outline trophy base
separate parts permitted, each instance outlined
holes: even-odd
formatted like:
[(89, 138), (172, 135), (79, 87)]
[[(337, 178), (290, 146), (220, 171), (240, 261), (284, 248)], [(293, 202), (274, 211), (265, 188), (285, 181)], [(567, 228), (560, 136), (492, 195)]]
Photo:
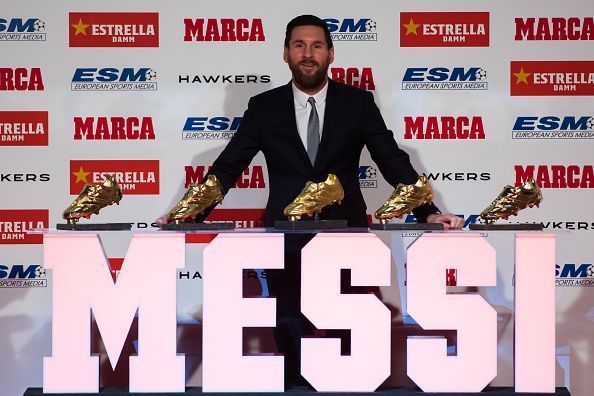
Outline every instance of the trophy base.
[(469, 225), (469, 230), (495, 231), (542, 231), (544, 227), (542, 223), (530, 223), (508, 224), (480, 224), (474, 223)]
[(348, 224), (346, 220), (315, 220), (313, 221), (275, 221), (274, 228), (278, 230), (302, 230), (343, 229), (348, 227)]
[(372, 230), (444, 230), (444, 225), (440, 223), (389, 223), (385, 224), (379, 223), (372, 223), (369, 228)]
[(235, 229), (235, 224), (228, 222), (212, 222), (208, 223), (181, 223), (177, 224), (173, 223), (169, 223), (162, 226), (162, 230), (175, 231), (185, 231), (208, 230), (218, 230)]
[(105, 223), (83, 224), (68, 224), (60, 223), (55, 225), (57, 230), (80, 231), (115, 231), (130, 230), (132, 226), (132, 223)]

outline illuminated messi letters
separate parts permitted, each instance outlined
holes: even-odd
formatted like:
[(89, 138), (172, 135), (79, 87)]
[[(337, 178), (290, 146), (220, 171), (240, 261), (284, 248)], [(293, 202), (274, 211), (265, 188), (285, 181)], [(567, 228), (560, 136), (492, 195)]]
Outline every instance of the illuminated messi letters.
[[(134, 316), (138, 311), (139, 335), (138, 356), (130, 356), (130, 392), (184, 392), (184, 357), (176, 354), (175, 272), (184, 266), (184, 234), (155, 233), (134, 235), (116, 284), (112, 280), (98, 235), (49, 234), (44, 237), (45, 266), (53, 271), (53, 290), (52, 357), (44, 358), (44, 393), (98, 392), (99, 383), (98, 357), (90, 355), (90, 319), (93, 312), (112, 366), (117, 362)], [(426, 392), (479, 392), (496, 376), (496, 312), (479, 294), (447, 294), (444, 278), (445, 269), (456, 268), (458, 286), (493, 286), (496, 279), (495, 250), (481, 235), (460, 233), (424, 234), (408, 248), (408, 312), (425, 329), (457, 330), (456, 356), (447, 355), (445, 338), (409, 337), (407, 347), (407, 374)], [(388, 309), (372, 294), (340, 294), (340, 270), (351, 269), (351, 281), (354, 286), (388, 286), (390, 282), (390, 251), (373, 233), (319, 234), (302, 250), (302, 311), (319, 329), (351, 329), (351, 356), (340, 356), (340, 339), (302, 338), (302, 375), (319, 391), (374, 391), (390, 374), (390, 344), (391, 318)], [(283, 357), (269, 354), (242, 356), (242, 327), (275, 327), (276, 302), (274, 298), (242, 298), (242, 269), (283, 269), (284, 241), (282, 234), (249, 233), (219, 234), (204, 251), (203, 390), (207, 392), (275, 392), (284, 390)], [(515, 292), (515, 390), (525, 392), (554, 392), (554, 274), (555, 236), (535, 234), (516, 235)]]

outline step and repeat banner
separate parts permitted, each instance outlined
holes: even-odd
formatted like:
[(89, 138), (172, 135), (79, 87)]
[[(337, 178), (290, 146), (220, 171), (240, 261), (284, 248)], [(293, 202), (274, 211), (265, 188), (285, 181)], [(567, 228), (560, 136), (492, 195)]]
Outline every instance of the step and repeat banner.
[[(135, 230), (151, 229), (153, 221), (176, 203), (189, 183), (201, 182), (207, 170), (239, 127), (250, 96), (287, 83), (291, 73), (282, 59), (285, 24), (299, 14), (314, 14), (325, 20), (334, 40), (335, 60), (328, 73), (332, 79), (372, 92), (386, 122), (399, 145), (408, 152), (417, 171), (431, 179), (440, 209), (464, 217), (466, 228), (506, 185), (519, 186), (532, 176), (543, 190), (544, 201), (540, 208), (526, 209), (508, 222), (542, 222), (546, 231), (557, 235), (557, 385), (568, 385), (576, 396), (591, 394), (594, 363), (594, 254), (591, 249), (594, 232), (594, 160), (592, 155), (594, 132), (594, 25), (591, 0), (491, 2), (461, 1), (387, 1), (355, 2), (203, 1), (58, 2), (5, 1), (0, 9), (0, 318), (0, 384), (10, 395), (41, 384), (41, 356), (50, 356), (51, 275), (43, 268), (41, 236), (26, 234), (27, 229), (55, 227), (63, 211), (87, 183), (101, 182), (107, 174), (115, 174), (125, 193), (119, 206), (106, 207), (94, 222), (132, 222)], [(257, 155), (210, 219), (235, 222), (237, 228), (261, 227), (268, 188), (267, 168), (262, 154)], [(359, 180), (370, 214), (393, 192), (365, 150), (360, 161)], [(201, 251), (210, 237), (188, 238), (189, 256), (198, 267), (180, 271), (178, 283), (186, 285), (189, 318), (201, 299), (190, 291), (201, 290)], [(107, 251), (115, 277), (125, 251), (122, 246)], [(398, 288), (384, 288), (385, 302), (400, 307)], [(395, 259), (394, 285), (402, 283), (397, 277), (406, 263)], [(511, 276), (497, 281), (513, 285)], [(402, 322), (402, 315), (394, 316), (394, 324)], [(512, 383), (506, 377), (499, 384)]]

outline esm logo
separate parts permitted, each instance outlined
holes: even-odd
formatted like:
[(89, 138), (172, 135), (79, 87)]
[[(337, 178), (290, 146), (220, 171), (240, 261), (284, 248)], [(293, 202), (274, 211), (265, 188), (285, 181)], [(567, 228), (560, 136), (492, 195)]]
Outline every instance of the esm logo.
[(376, 31), (377, 27), (377, 23), (369, 18), (354, 19), (350, 18), (341, 19), (329, 18), (322, 19), (326, 24), (331, 35), (332, 41), (377, 41), (377, 35)]
[(347, 68), (333, 67), (330, 70), (332, 79), (338, 82), (346, 84), (363, 90), (370, 91), (375, 90), (372, 68), (368, 67), (359, 68), (351, 67)]
[(8, 19), (0, 18), (0, 41), (46, 41), (46, 34), (45, 32), (46, 28), (45, 23), (42, 19), (34, 18), (23, 19), (21, 18), (12, 18)]
[(556, 286), (594, 286), (594, 266), (590, 263), (574, 264), (576, 263), (566, 263), (562, 265), (556, 265)]
[(214, 117), (188, 117), (184, 125), (182, 133), (182, 138), (185, 140), (193, 140), (197, 139), (201, 140), (214, 139), (230, 139), (236, 132), (243, 118), (238, 116), (231, 118), (220, 116), (216, 116)]
[(594, 138), (594, 116), (587, 115), (585, 116), (560, 116), (549, 115), (545, 116), (521, 116), (517, 117), (512, 130), (512, 137), (515, 139), (589, 139)]
[(157, 90), (157, 73), (152, 69), (147, 67), (137, 68), (124, 68), (120, 69), (116, 68), (77, 68), (74, 73), (72, 80), (71, 87), (72, 91), (152, 91)]
[(484, 68), (478, 67), (472, 67), (468, 68), (458, 67), (451, 68), (441, 67), (429, 68), (420, 67), (416, 68), (407, 68), (402, 81), (402, 90), (486, 90), (488, 86), (487, 79), (487, 72)]
[(46, 271), (40, 264), (25, 265), (21, 264), (5, 265), (0, 264), (0, 288), (11, 288), (34, 287), (47, 287)]
[(358, 174), (360, 188), (377, 188), (377, 169), (373, 167), (365, 165), (361, 165), (363, 166), (359, 166), (359, 176)]

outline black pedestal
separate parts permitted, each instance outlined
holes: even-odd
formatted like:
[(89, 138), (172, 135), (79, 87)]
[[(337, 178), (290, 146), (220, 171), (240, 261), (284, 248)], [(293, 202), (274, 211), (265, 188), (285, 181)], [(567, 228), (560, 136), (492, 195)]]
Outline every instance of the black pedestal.
[(508, 224), (486, 224), (474, 223), (469, 225), (469, 230), (495, 231), (542, 231), (544, 227), (542, 223), (530, 223)]
[(66, 224), (62, 223), (56, 225), (57, 230), (82, 231), (109, 231), (126, 230), (130, 230), (132, 226), (132, 223), (109, 223), (73, 224)]
[(372, 230), (417, 230), (415, 231), (424, 230), (444, 230), (444, 225), (440, 223), (389, 223), (385, 224), (379, 223), (372, 223), (369, 228)]
[(172, 223), (166, 224), (162, 226), (162, 230), (186, 231), (199, 230), (216, 230), (235, 229), (235, 224), (230, 222), (211, 222), (209, 223), (182, 223), (178, 224)]

